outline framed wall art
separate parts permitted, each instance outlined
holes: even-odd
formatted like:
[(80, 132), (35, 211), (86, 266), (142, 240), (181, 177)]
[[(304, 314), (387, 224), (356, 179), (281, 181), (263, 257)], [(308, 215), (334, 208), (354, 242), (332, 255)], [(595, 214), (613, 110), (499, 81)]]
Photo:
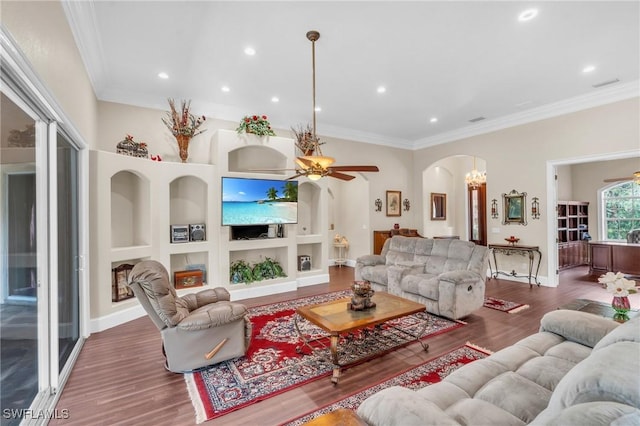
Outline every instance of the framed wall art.
[(508, 194), (503, 194), (504, 215), (503, 224), (505, 225), (514, 224), (527, 225), (526, 216), (526, 192), (519, 193), (515, 190), (511, 190)]
[(401, 191), (388, 190), (386, 193), (386, 216), (401, 216)]

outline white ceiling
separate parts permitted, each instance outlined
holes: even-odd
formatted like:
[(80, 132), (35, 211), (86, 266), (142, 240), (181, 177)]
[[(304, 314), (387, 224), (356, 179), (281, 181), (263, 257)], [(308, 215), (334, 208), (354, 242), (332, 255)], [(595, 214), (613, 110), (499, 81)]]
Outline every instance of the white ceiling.
[[(248, 114), (267, 114), (273, 126), (283, 129), (312, 122), (312, 87), (311, 42), (304, 36), (308, 30), (318, 30), (322, 37), (316, 42), (317, 104), (323, 109), (317, 115), (319, 134), (410, 148), (427, 146), (486, 131), (638, 95), (640, 59), (640, 1), (539, 1), (535, 2), (435, 1), (248, 2), (238, 1), (99, 1), (65, 1), (63, 5), (99, 99), (167, 110), (166, 98), (191, 99), (194, 113), (235, 121)], [(535, 7), (539, 15), (526, 22), (518, 22), (519, 13)], [(243, 51), (248, 46), (254, 47), (257, 54), (248, 57)], [(596, 88), (592, 85), (616, 79), (620, 82)], [(156, 76), (161, 70), (171, 77), (165, 81)], [(587, 64), (597, 67), (590, 73), (581, 72)], [(387, 90), (381, 95), (375, 90), (382, 84)], [(478, 116), (486, 120), (469, 123)]]

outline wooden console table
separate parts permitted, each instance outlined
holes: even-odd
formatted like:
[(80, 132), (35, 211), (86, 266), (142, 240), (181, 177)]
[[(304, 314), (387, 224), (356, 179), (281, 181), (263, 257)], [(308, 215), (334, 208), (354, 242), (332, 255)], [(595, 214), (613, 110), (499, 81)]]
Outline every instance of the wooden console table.
[[(495, 267), (495, 271), (494, 273), (490, 260), (489, 263), (491, 278), (498, 278), (499, 274), (516, 277), (524, 277), (528, 278), (530, 287), (532, 286), (532, 279), (539, 287), (541, 283), (537, 279), (542, 255), (538, 246), (513, 245), (509, 244), (489, 244), (488, 247), (492, 252), (493, 260)], [(528, 256), (529, 263), (528, 268), (528, 275), (518, 275), (513, 269), (511, 273), (506, 273), (499, 270), (497, 260), (496, 253), (504, 254), (508, 256), (514, 254), (525, 256)], [(534, 274), (535, 255), (537, 254), (537, 263)]]
[(607, 272), (620, 272), (635, 276), (640, 276), (640, 244), (627, 243), (623, 242), (599, 241), (589, 242), (590, 274), (603, 274)]

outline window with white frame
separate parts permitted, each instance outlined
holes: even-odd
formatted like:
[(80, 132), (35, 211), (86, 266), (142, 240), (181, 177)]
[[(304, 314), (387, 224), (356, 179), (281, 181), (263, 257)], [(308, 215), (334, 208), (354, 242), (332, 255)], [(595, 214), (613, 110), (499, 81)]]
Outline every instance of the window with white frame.
[(601, 216), (604, 220), (603, 226), (604, 232), (604, 239), (615, 241), (626, 241), (627, 234), (631, 229), (640, 229), (640, 186), (632, 181), (617, 184), (607, 189), (602, 192), (602, 203), (603, 211)]

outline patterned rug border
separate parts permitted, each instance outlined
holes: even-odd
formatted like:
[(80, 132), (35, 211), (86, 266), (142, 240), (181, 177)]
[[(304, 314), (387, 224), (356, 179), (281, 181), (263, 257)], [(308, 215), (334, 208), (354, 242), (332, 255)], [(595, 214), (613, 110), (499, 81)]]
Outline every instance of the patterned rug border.
[(278, 425), (281, 426), (285, 426), (290, 425), (308, 416), (313, 413), (323, 410), (335, 404), (337, 404), (369, 389), (380, 385), (397, 377), (399, 377), (413, 370), (421, 367), (458, 350), (468, 347), (469, 348), (485, 354), (488, 356), (494, 353), (493, 351), (474, 344), (470, 342), (466, 342), (465, 344), (454, 348), (440, 355), (431, 358), (419, 364), (409, 367), (404, 370), (386, 377), (373, 384), (365, 386), (349, 394), (324, 405), (316, 408)]
[[(502, 312), (507, 312), (505, 313), (512, 314), (517, 313), (530, 308), (530, 305), (507, 301), (507, 300), (496, 298), (497, 297), (485, 296), (485, 301), (482, 306), (484, 307)], [(503, 302), (507, 304), (515, 305), (511, 308), (507, 309), (502, 309), (487, 304), (487, 299), (491, 299)]]
[[(194, 408), (196, 419), (196, 425), (211, 420), (219, 419), (232, 412), (246, 407), (253, 404), (287, 392), (317, 380), (328, 377), (332, 375), (332, 369), (323, 374), (298, 383), (293, 386), (273, 392), (232, 408), (222, 413), (213, 413), (209, 411), (203, 402), (200, 394), (207, 391), (201, 375), (195, 375), (196, 372), (186, 373), (183, 375), (190, 399)], [(315, 295), (303, 296), (296, 298), (254, 306), (248, 309), (249, 318), (261, 314), (255, 312), (252, 316), (252, 310), (259, 310), (269, 306), (276, 305), (285, 304), (294, 306), (287, 306), (287, 310), (295, 307), (295, 302), (300, 302), (301, 300), (334, 295), (341, 299), (343, 292), (345, 297), (351, 294), (351, 290), (339, 290)], [(454, 320), (438, 317), (455, 323), (449, 328), (440, 330), (422, 337), (420, 340), (424, 340), (451, 331), (455, 330), (467, 324), (466, 322), (458, 320)], [(384, 356), (389, 353), (402, 348), (419, 343), (416, 341), (408, 341), (391, 349), (381, 352), (376, 358)], [(343, 367), (343, 371), (371, 360), (373, 358), (366, 358)], [(424, 312), (428, 315), (439, 317), (436, 315)], [(486, 350), (475, 348), (480, 351), (486, 351)]]

